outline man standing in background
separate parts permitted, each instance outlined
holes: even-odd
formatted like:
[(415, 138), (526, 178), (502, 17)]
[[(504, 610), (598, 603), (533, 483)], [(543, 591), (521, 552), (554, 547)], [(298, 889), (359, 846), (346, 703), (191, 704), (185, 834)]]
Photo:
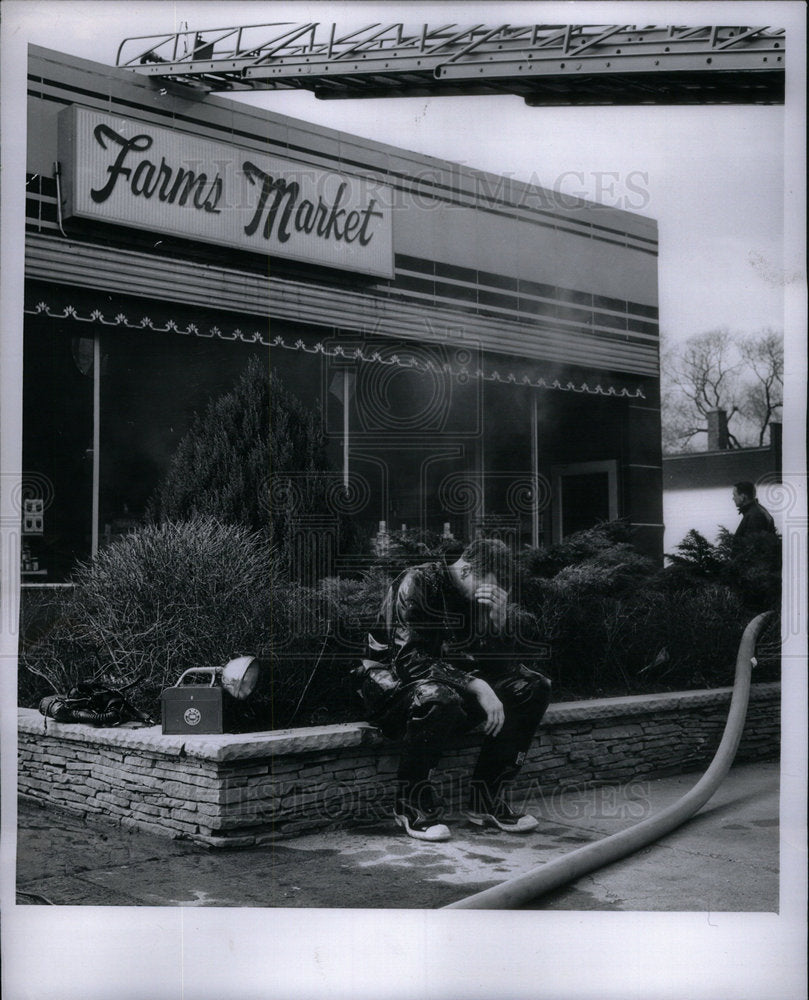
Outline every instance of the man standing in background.
[(776, 529), (772, 515), (756, 500), (756, 490), (754, 484), (748, 481), (740, 481), (733, 486), (733, 501), (742, 517), (734, 535), (734, 543), (757, 532), (776, 534)]

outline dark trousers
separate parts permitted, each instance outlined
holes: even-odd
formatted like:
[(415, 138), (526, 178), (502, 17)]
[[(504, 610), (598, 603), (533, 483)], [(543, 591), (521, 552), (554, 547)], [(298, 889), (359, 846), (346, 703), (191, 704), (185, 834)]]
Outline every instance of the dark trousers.
[[(504, 706), (505, 723), (499, 733), (485, 738), (471, 778), (470, 807), (489, 810), (505, 783), (517, 774), (550, 701), (551, 683), (544, 675), (521, 664), (498, 664), (490, 669), (479, 670), (478, 675), (488, 682)], [(474, 695), (462, 694), (442, 683), (425, 679), (404, 686), (398, 693), (391, 714), (398, 717), (402, 748), (397, 778), (399, 785), (398, 794), (412, 797), (428, 783), (430, 769), (435, 768), (449, 740), (474, 730), (484, 719), (484, 714)]]

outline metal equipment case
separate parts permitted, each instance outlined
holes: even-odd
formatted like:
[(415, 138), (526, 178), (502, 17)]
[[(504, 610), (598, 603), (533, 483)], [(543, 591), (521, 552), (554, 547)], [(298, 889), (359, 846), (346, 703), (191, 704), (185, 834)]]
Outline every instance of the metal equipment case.
[(203, 685), (186, 685), (166, 689), (161, 693), (162, 716), (162, 730), (164, 734), (179, 735), (210, 734), (223, 734), (223, 692), (222, 688)]

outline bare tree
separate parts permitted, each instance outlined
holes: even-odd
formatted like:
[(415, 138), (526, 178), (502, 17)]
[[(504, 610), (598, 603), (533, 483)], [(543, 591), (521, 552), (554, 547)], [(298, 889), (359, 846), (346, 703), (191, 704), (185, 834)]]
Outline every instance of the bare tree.
[(684, 344), (669, 347), (662, 355), (661, 388), (663, 424), (663, 448), (665, 453), (694, 450), (697, 436), (708, 433), (708, 413), (718, 409), (725, 410), (728, 423), (728, 443), (731, 448), (763, 443), (767, 428), (777, 416), (783, 401), (783, 337), (778, 331), (770, 330), (744, 338), (734, 336), (726, 329), (715, 329), (689, 338)]
[(777, 331), (769, 329), (757, 336), (741, 339), (739, 350), (751, 381), (746, 387), (741, 407), (743, 415), (758, 428), (758, 444), (763, 446), (766, 432), (773, 419), (779, 416), (783, 405), (784, 348), (782, 335)]
[[(682, 347), (669, 349), (665, 354), (663, 366), (664, 396), (670, 411), (664, 414), (664, 423), (668, 423), (668, 417), (672, 417), (672, 426), (681, 448), (687, 450), (695, 437), (708, 431), (708, 412), (721, 408), (726, 411), (729, 425), (732, 418), (740, 411), (738, 377), (740, 365), (736, 357), (735, 344), (727, 329), (716, 329), (689, 338)], [(738, 439), (729, 430), (728, 437), (732, 447), (740, 447)]]

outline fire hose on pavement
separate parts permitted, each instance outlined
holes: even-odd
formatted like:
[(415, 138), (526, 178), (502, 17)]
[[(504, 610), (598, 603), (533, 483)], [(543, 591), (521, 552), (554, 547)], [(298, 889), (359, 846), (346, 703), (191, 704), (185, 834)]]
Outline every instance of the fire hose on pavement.
[(732, 698), (721, 742), (709, 767), (697, 784), (680, 799), (660, 812), (626, 829), (583, 847), (498, 885), (460, 900), (443, 908), (496, 909), (518, 908), (583, 875), (623, 858), (674, 830), (695, 814), (713, 795), (731, 767), (741, 738), (747, 711), (752, 668), (756, 665), (754, 653), (757, 638), (771, 611), (753, 618), (745, 629), (738, 650)]

